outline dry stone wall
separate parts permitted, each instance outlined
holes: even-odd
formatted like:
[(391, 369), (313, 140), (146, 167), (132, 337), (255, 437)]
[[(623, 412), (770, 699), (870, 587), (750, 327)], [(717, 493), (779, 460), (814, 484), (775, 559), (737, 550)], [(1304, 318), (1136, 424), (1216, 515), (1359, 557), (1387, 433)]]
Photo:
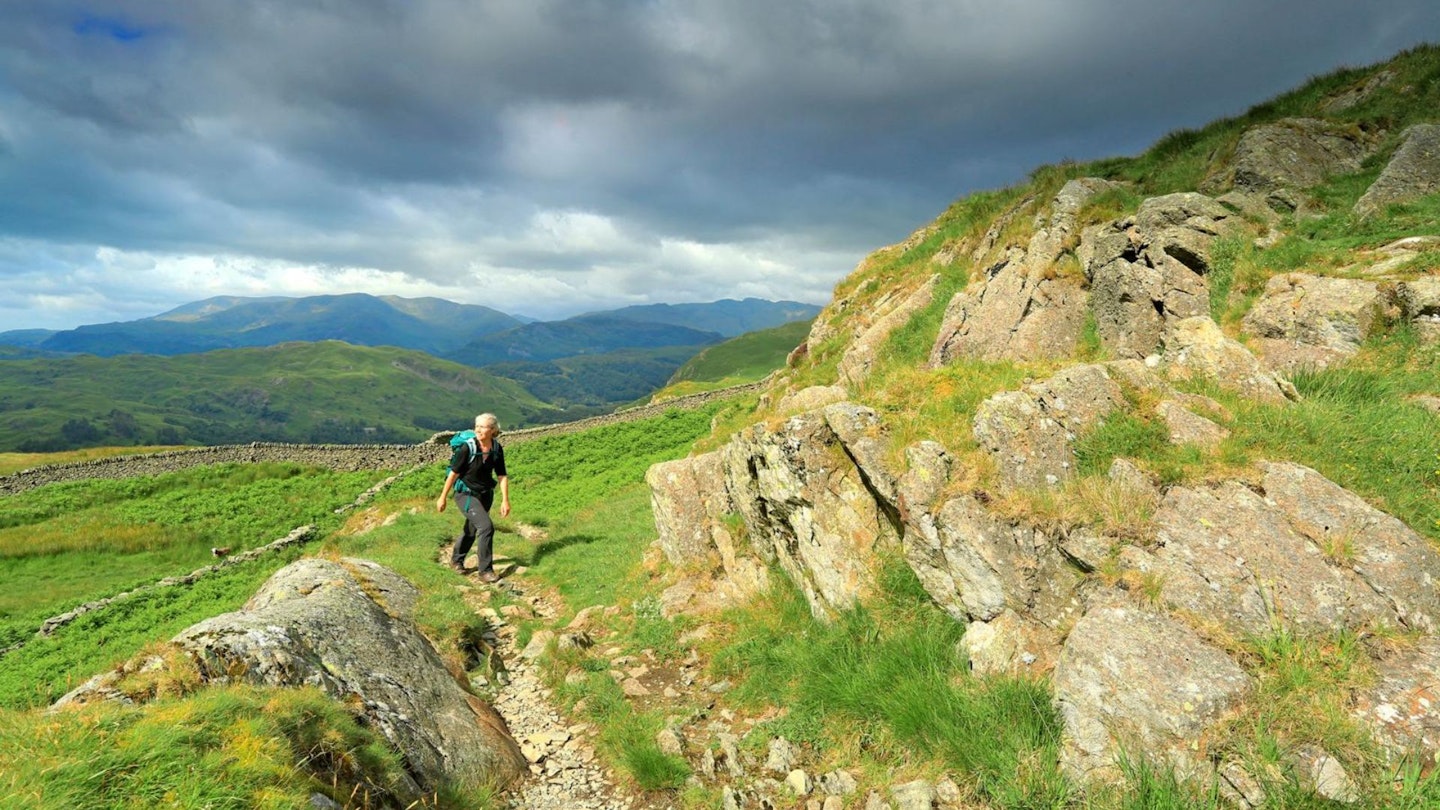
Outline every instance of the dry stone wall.
[[(225, 463), (291, 462), (345, 472), (375, 469), (402, 469), (442, 462), (449, 456), (448, 440), (454, 432), (441, 432), (416, 445), (365, 445), (257, 443), (196, 448), (149, 454), (124, 455), (71, 464), (41, 466), (0, 477), (0, 495), (14, 494), (51, 483), (97, 479), (115, 479), (171, 473), (193, 467)], [(649, 418), (673, 409), (694, 410), (723, 399), (762, 390), (764, 381), (663, 401), (577, 421), (504, 432), (503, 442), (510, 446), (530, 440)]]

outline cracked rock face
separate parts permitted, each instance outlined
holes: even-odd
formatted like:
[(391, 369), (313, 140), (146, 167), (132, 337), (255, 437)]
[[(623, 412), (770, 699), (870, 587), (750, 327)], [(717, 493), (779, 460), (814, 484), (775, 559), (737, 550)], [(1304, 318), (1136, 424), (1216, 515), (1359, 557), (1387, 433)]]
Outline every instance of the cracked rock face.
[[(865, 415), (848, 403), (838, 403), (820, 411), (794, 416), (775, 428), (760, 424), (738, 434), (724, 450), (725, 474), (737, 512), (745, 524), (751, 546), (761, 558), (777, 563), (804, 592), (815, 615), (826, 618), (835, 610), (851, 607), (873, 587), (879, 565), (879, 550), (898, 544), (898, 533), (888, 500), (878, 499), (861, 464), (871, 464), (870, 473), (880, 480), (871, 461), (865, 461), (863, 434), (867, 428)], [(861, 460), (848, 451), (840, 432), (850, 434)], [(893, 493), (893, 479), (887, 485)]]
[(1206, 769), (1205, 751), (1191, 747), (1254, 687), (1250, 677), (1222, 651), (1206, 642), (1193, 629), (1160, 613), (1124, 606), (1091, 609), (1074, 627), (1067, 639), (1054, 675), (1054, 701), (1066, 726), (1060, 764), (1074, 777), (1083, 781), (1117, 781), (1121, 775), (1117, 760), (1121, 751), (1145, 756), (1155, 763), (1173, 766), (1182, 778), (1202, 775)]
[(1087, 229), (1080, 251), (1092, 282), (1090, 301), (1101, 342), (1118, 358), (1142, 358), (1158, 350), (1172, 325), (1186, 318), (1208, 314), (1210, 254), (1215, 238), (1237, 227), (1238, 219), (1225, 206), (1199, 193), (1178, 193), (1146, 200), (1133, 218)]
[[(414, 586), (393, 572), (366, 560), (305, 558), (275, 573), (240, 611), (214, 617), (184, 630), (171, 641), (194, 659), (205, 681), (215, 683), (241, 682), (264, 686), (314, 686), (356, 707), (366, 722), (404, 755), (415, 798), (444, 784), (467, 786), (510, 783), (525, 772), (527, 763), (498, 713), (462, 687), (410, 618), (419, 595)], [(103, 696), (105, 688), (96, 680), (64, 699), (83, 702), (86, 689)]]
[(1404, 141), (1381, 174), (1354, 206), (1355, 213), (1364, 216), (1374, 214), (1390, 204), (1405, 202), (1440, 191), (1440, 124), (1418, 124), (1407, 129), (1404, 134)]

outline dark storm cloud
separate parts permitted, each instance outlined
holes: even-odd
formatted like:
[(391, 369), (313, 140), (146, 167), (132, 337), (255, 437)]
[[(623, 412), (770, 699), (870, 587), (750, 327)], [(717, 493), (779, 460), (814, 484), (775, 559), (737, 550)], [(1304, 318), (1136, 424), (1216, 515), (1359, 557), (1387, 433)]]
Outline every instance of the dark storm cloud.
[[(0, 318), (48, 311), (48, 323), (2, 323), (3, 327), (58, 324), (78, 309), (57, 310), (59, 266), (95, 300), (166, 300), (166, 290), (107, 295), (135, 279), (162, 288), (194, 259), (213, 269), (217, 294), (232, 272), (262, 286), (269, 273), (340, 283), (369, 278), (388, 292), (465, 290), (467, 278), (528, 299), (534, 312), (556, 313), (674, 295), (726, 298), (739, 288), (818, 301), (866, 250), (902, 237), (968, 191), (1016, 182), (1039, 163), (1136, 153), (1166, 132), (1226, 117), (1339, 66), (1372, 63), (1418, 42), (1440, 40), (1440, 5), (1431, 0), (1219, 2), (890, 0), (694, 0), (290, 0), (180, 4), (158, 0), (22, 0), (7, 5), (0, 46), (0, 301), (30, 296)], [(178, 284), (170, 297), (179, 304), (197, 288)]]

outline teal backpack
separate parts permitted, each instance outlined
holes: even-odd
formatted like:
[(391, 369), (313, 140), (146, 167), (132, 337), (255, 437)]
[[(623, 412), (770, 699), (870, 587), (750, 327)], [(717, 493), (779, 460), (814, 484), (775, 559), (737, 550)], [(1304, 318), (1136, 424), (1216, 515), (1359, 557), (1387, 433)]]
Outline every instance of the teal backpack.
[[(452, 456), (462, 446), (468, 446), (472, 457), (479, 455), (480, 451), (476, 434), (473, 430), (467, 430), (456, 433), (451, 439), (449, 443), (452, 450)], [(457, 478), (453, 488), (453, 492), (470, 492), (462, 480)]]

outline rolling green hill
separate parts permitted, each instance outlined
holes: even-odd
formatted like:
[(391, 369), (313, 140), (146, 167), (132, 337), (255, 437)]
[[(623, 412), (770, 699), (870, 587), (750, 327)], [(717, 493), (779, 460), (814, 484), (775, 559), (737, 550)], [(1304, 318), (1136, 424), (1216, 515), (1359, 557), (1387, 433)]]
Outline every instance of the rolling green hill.
[(789, 353), (804, 341), (813, 322), (813, 318), (744, 334), (725, 342), (705, 349), (693, 357), (676, 371), (667, 384), (672, 385), (685, 382), (734, 384), (757, 381), (783, 365)]
[(675, 346), (649, 349), (624, 349), (597, 355), (580, 355), (541, 362), (500, 363), (486, 366), (485, 370), (519, 383), (535, 396), (577, 418), (610, 411), (617, 407), (649, 396), (672, 375), (677, 367), (693, 356), (699, 346)]
[(587, 354), (601, 354), (622, 349), (686, 345), (699, 347), (723, 340), (720, 334), (671, 325), (636, 321), (604, 315), (589, 315), (558, 321), (533, 323), (480, 337), (458, 350), (445, 355), (448, 359), (482, 368), (498, 363), (525, 361), (536, 362)]
[(370, 348), (328, 341), (167, 357), (140, 355), (23, 360), (0, 363), (0, 450), (45, 451), (104, 445), (153, 444), (219, 444), (258, 441), (323, 442), (415, 442), (438, 430), (464, 427), (478, 411), (493, 410), (507, 427), (555, 421), (552, 409), (511, 381), (418, 352), (391, 348)]

